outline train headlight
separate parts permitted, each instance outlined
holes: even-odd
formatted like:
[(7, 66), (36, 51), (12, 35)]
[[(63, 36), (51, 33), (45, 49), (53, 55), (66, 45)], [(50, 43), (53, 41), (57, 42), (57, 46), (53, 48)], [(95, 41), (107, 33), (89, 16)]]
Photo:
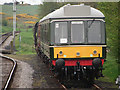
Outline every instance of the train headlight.
[(61, 51), (58, 53), (61, 55), (63, 55), (63, 52)]
[(80, 53), (78, 52), (77, 51), (76, 56), (80, 56)]
[(82, 67), (85, 69), (86, 69), (86, 67)]
[(97, 51), (95, 50), (94, 49), (93, 54), (97, 54)]

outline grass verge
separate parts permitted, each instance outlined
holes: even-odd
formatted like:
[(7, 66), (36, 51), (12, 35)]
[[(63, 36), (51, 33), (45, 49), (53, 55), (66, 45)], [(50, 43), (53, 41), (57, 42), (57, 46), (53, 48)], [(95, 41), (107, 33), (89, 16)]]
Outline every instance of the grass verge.
[(105, 77), (104, 78), (100, 78), (99, 80), (108, 82), (112, 82), (115, 83), (115, 81), (118, 75), (118, 63), (116, 61), (117, 59), (112, 55), (110, 54), (112, 53), (107, 53), (107, 60), (104, 64), (103, 67), (106, 69), (102, 71), (104, 72), (103, 73)]
[[(35, 54), (36, 53), (34, 47), (33, 33), (32, 29), (28, 29), (27, 32), (25, 29), (21, 29), (21, 33), (15, 38), (15, 46), (17, 51), (16, 54)], [(21, 40), (20, 42), (20, 38), (21, 36)]]

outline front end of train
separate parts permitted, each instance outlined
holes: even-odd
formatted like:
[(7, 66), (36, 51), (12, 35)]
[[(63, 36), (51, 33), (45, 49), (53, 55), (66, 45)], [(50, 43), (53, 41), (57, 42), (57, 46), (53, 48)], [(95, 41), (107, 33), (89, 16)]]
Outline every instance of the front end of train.
[[(102, 70), (103, 70), (103, 66), (106, 56), (106, 37), (105, 24), (104, 17), (95, 17), (94, 15), (92, 16), (93, 13), (98, 14), (102, 13), (92, 8), (91, 9), (90, 7), (91, 11), (89, 16), (85, 16), (87, 14), (86, 12), (83, 18), (83, 15), (80, 16), (82, 17), (70, 18), (69, 17), (55, 20), (52, 20), (50, 26), (51, 24), (51, 39), (50, 54), (50, 58), (52, 62), (53, 68), (54, 68), (56, 73), (64, 74), (62, 75), (68, 77), (68, 75), (71, 79), (73, 76), (77, 78), (75, 79), (81, 80), (79, 79), (84, 78), (91, 81), (92, 80), (95, 78), (103, 77)], [(68, 13), (72, 15), (73, 15), (74, 11), (73, 13)], [(69, 11), (69, 8), (68, 9)]]

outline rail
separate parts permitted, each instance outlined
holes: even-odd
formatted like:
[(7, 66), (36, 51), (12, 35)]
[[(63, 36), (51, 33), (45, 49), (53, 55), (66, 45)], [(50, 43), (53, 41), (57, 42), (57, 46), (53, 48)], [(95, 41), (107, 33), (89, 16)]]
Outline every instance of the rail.
[[(0, 36), (1, 40), (0, 45), (1, 46), (9, 36), (13, 35), (12, 32), (8, 32), (8, 33), (3, 34)], [(20, 31), (16, 31), (15, 33), (20, 33)]]
[(1, 54), (0, 53), (0, 57), (7, 59), (13, 62), (13, 66), (10, 73), (6, 83), (3, 90), (6, 90), (7, 89), (9, 85), (13, 75), (16, 67), (17, 66), (17, 62), (13, 59), (9, 57), (5, 56)]
[(100, 87), (95, 84), (92, 85), (98, 90), (102, 90)]
[(2, 45), (9, 36), (13, 34), (10, 32), (5, 34), (4, 34), (0, 36), (1, 40), (0, 45)]

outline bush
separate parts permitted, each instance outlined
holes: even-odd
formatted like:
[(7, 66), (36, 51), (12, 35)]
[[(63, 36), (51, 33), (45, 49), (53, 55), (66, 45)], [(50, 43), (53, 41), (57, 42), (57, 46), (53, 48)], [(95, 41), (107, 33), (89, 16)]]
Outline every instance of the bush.
[(3, 19), (2, 21), (2, 25), (5, 26), (9, 25), (8, 24), (7, 20)]

